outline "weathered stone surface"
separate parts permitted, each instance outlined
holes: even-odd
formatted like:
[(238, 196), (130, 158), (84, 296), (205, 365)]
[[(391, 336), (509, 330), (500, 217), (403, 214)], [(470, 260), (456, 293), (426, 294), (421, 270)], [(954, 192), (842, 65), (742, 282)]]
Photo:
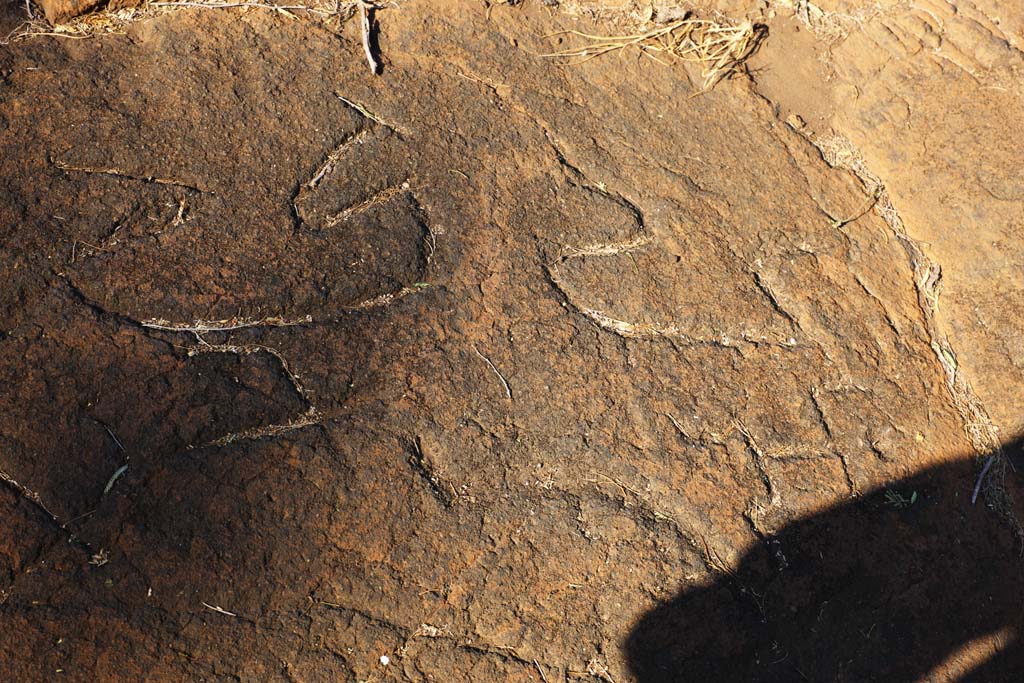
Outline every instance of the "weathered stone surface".
[(59, 24), (85, 13), (93, 10), (105, 4), (102, 0), (39, 0), (39, 4), (43, 9), (46, 19), (53, 24)]
[[(552, 30), (613, 31), (534, 4), (453, 7), (439, 0), (379, 12), (383, 75), (369, 74), (353, 24), (339, 37), (318, 24), (261, 12), (173, 12), (95, 41), (27, 40), (0, 53), (3, 135), (0, 139), (0, 265), (8, 281), (0, 293), (0, 469), (32, 491), (67, 528), (51, 524), (22, 492), (3, 498), (1, 616), (0, 667), (13, 680), (146, 681), (616, 681), (717, 680), (876, 680), (953, 679), (1007, 640), (990, 671), (1012, 671), (1020, 622), (1019, 561), (1007, 521), (970, 501), (975, 450), (935, 349), (941, 331), (970, 327), (960, 308), (930, 308), (911, 253), (881, 209), (896, 207), (912, 239), (933, 207), (897, 181), (904, 166), (874, 161), (886, 152), (933, 164), (933, 187), (954, 171), (954, 154), (907, 149), (902, 128), (867, 144), (871, 108), (807, 110), (819, 97), (764, 74), (767, 67), (811, 76), (818, 38), (791, 38), (812, 56), (766, 45), (753, 82), (739, 77), (694, 97), (699, 71), (626, 52), (569, 68), (537, 56), (565, 46)], [(841, 122), (893, 203), (882, 207), (852, 172), (826, 164), (817, 146), (831, 121)], [(964, 293), (987, 249), (963, 232), (930, 255)], [(994, 352), (971, 330), (949, 333), (950, 346), (973, 373)], [(971, 377), (979, 404), (1002, 420), (996, 386), (981, 370)], [(985, 186), (1013, 192), (1002, 157), (986, 166)], [(981, 343), (975, 356), (958, 346), (961, 333)], [(993, 292), (1013, 287), (995, 268)]]

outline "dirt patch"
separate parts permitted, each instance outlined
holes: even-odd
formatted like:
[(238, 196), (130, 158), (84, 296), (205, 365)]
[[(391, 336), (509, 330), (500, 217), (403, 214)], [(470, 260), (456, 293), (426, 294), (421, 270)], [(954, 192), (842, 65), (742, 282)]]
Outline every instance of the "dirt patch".
[[(416, 2), (380, 12), (382, 75), (368, 71), (357, 22), (331, 27), (262, 10), (181, 10), (130, 25), (127, 35), (72, 41), (43, 37), (14, 43), (0, 52), (1, 265), (9, 283), (0, 294), (0, 469), (26, 491), (4, 486), (0, 611), (14, 638), (0, 638), (0, 659), (13, 680), (69, 680), (414, 681), (648, 681), (701, 679), (818, 680), (954, 679), (970, 662), (987, 661), (993, 632), (1007, 633), (989, 671), (1004, 672), (1019, 659), (1015, 540), (1004, 519), (970, 503), (976, 453), (950, 391), (912, 258), (857, 175), (828, 165), (808, 134), (782, 122), (779, 109), (742, 74), (705, 93), (700, 64), (655, 62), (634, 50), (566, 67), (541, 56), (569, 47), (559, 29), (605, 34), (613, 29), (546, 7)], [(971, 588), (950, 600), (948, 583)]]

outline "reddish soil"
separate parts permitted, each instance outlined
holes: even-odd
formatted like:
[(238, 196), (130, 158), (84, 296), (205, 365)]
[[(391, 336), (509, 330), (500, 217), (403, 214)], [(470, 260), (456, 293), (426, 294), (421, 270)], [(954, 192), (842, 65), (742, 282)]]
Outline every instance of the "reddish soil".
[[(747, 3), (729, 0), (696, 8), (766, 21), (769, 35), (745, 71), (699, 94), (700, 66), (623, 51), (568, 68), (542, 56), (576, 40), (553, 30), (624, 31), (637, 18), (611, 2), (499, 5), (413, 0), (378, 13), (382, 74), (369, 73), (356, 25), (255, 10), (181, 9), (138, 20), (123, 34), (79, 40), (40, 36), (0, 46), (0, 661), (3, 681), (539, 681), (1016, 681), (1024, 667), (1024, 599), (1016, 469), (1024, 423), (1021, 214), (1018, 138), (1020, 9), (993, 0), (924, 8), (896, 3)], [(16, 27), (23, 5), (0, 4), (0, 33)], [(980, 464), (997, 454), (973, 505)]]

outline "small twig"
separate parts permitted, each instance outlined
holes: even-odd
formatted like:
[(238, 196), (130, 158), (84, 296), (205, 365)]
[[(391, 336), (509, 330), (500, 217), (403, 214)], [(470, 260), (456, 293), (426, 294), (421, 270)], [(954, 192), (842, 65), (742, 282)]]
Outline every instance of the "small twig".
[(186, 200), (183, 197), (179, 202), (176, 215), (171, 224), (171, 228), (176, 227), (184, 223), (185, 221)]
[(562, 31), (546, 36), (573, 35), (588, 41), (584, 46), (541, 55), (545, 57), (563, 59), (565, 63), (578, 65), (611, 52), (634, 46), (640, 49), (641, 53), (653, 58), (652, 52), (668, 53), (701, 65), (704, 82), (700, 92), (707, 92), (720, 81), (739, 70), (743, 64), (757, 49), (765, 34), (764, 26), (747, 22), (737, 26), (717, 25), (710, 21), (698, 20), (688, 14), (684, 18), (669, 25), (633, 35), (601, 36), (575, 31)]
[(232, 617), (238, 617), (238, 615), (229, 611), (225, 610), (218, 606), (211, 605), (205, 602), (200, 602), (203, 606), (212, 611), (217, 613)]
[(867, 198), (864, 205), (860, 208), (856, 214), (848, 218), (842, 219), (835, 218), (826, 213), (832, 221), (832, 228), (842, 228), (851, 223), (856, 221), (871, 211), (880, 200), (882, 188), (878, 186)]
[(686, 430), (675, 417), (668, 413), (664, 413), (672, 423), (678, 432), (685, 438), (689, 441), (695, 441), (694, 437), (690, 434)]
[(372, 112), (363, 105), (359, 103), (344, 97), (336, 92), (335, 96), (340, 100), (367, 118), (379, 124), (396, 132), (402, 133), (397, 127), (385, 121), (377, 115)]
[(547, 679), (543, 669), (541, 667), (536, 659), (533, 659), (533, 662), (541, 677), (544, 683), (548, 683), (548, 679)]
[(640, 500), (644, 500), (643, 495), (639, 491), (632, 487), (625, 484), (619, 480), (601, 472), (595, 471), (593, 473), (598, 476), (619, 487), (623, 492), (624, 498), (627, 491)]
[(123, 445), (119, 439), (109, 427), (101, 423), (101, 424), (118, 447), (123, 453), (126, 450)]
[(999, 451), (989, 456), (979, 474), (972, 492), (971, 503), (975, 504), (980, 493), (984, 480), (995, 461), (1000, 454)]
[(504, 388), (507, 398), (511, 400), (512, 396), (510, 385), (495, 365), (474, 346), (473, 347), (474, 351), (489, 367), (497, 376), (500, 380)]
[(95, 245), (90, 243), (83, 240), (75, 240), (73, 243), (71, 260), (71, 264), (75, 262), (77, 254), (77, 245), (82, 244), (85, 246), (95, 250), (100, 251), (107, 253), (112, 253), (108, 249), (101, 247)]
[(119, 467), (110, 478), (104, 488), (102, 495), (107, 495), (112, 489), (115, 483), (128, 469), (129, 465), (126, 463)]
[(380, 70), (380, 65), (374, 57), (370, 41), (372, 25), (372, 13), (375, 8), (373, 4), (363, 0), (359, 0), (359, 4), (361, 23), (362, 45), (372, 74), (377, 75)]
[(3, 481), (21, 496), (33, 504), (57, 525), (63, 529), (65, 525), (60, 520), (57, 516), (46, 507), (38, 493), (21, 484), (8, 474), (0, 469), (0, 481)]

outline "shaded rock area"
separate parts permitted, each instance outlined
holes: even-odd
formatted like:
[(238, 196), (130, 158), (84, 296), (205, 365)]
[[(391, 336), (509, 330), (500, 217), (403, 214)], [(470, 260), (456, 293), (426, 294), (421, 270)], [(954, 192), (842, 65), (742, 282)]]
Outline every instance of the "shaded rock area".
[[(998, 24), (975, 3), (954, 12), (776, 3), (704, 5), (768, 23), (768, 37), (745, 71), (701, 93), (701, 66), (628, 49), (572, 66), (541, 56), (575, 44), (569, 29), (595, 34), (627, 30), (636, 6), (586, 3), (492, 5), (419, 0), (378, 12), (381, 76), (366, 68), (357, 21), (340, 28), (262, 10), (179, 9), (129, 24), (126, 34), (72, 40), (41, 36), (0, 47), (0, 669), (10, 681), (458, 681), (1015, 680), (1024, 612), (1013, 463), (1020, 449), (1020, 203), (1011, 134), (1021, 102), (1015, 60), (1020, 20), (1007, 5)], [(979, 460), (1006, 446), (972, 505)], [(2, 27), (15, 25), (19, 6), (6, 4)]]

